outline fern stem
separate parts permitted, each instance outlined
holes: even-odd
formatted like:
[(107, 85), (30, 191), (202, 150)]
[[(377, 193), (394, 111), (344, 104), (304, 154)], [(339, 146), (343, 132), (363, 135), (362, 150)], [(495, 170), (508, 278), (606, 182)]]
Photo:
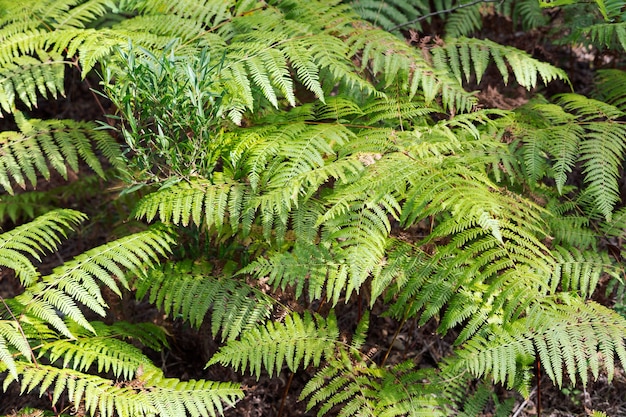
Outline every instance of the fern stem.
[(381, 363), (382, 368), (385, 364), (390, 354), (396, 340), (400, 332), (404, 326), (407, 320), (406, 314), (405, 316), (395, 332), (384, 357)]
[(535, 393), (537, 389), (535, 386), (531, 392), (528, 397), (528, 398), (523, 401), (517, 408), (513, 414), (511, 414), (511, 417), (517, 417), (520, 415), (527, 405), (532, 397)]
[(281, 401), (280, 409), (279, 410), (278, 417), (282, 417), (283, 415), (284, 408), (286, 401), (287, 396), (294, 376), (294, 372), (291, 372), (284, 391)]
[(449, 13), (456, 11), (456, 10), (468, 7), (481, 3), (503, 3), (505, 0), (475, 0), (468, 3), (461, 4), (457, 6), (442, 10), (438, 10), (421, 16), (417, 18), (403, 23), (390, 28), (389, 31), (392, 32), (403, 27), (411, 25), (437, 15)]
[(542, 407), (541, 400), (541, 363), (538, 357), (537, 356), (536, 364), (536, 368), (537, 376), (536, 374), (537, 382), (537, 417), (541, 417), (541, 405)]

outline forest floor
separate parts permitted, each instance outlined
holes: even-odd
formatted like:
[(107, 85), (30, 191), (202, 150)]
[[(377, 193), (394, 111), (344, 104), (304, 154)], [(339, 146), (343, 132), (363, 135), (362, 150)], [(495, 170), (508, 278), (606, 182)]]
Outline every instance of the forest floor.
[[(306, 403), (298, 400), (299, 393), (310, 376), (305, 372), (293, 375), (286, 371), (274, 378), (263, 376), (258, 379), (240, 374), (222, 367), (205, 368), (205, 364), (217, 348), (208, 328), (191, 329), (182, 322), (170, 320), (148, 303), (126, 301), (123, 305), (112, 303), (112, 314), (106, 319), (113, 320), (123, 318), (138, 321), (150, 320), (166, 327), (172, 336), (170, 349), (163, 353), (147, 352), (152, 359), (163, 368), (167, 375), (183, 379), (198, 378), (239, 382), (245, 387), (246, 397), (224, 413), (228, 417), (270, 417), (315, 416), (314, 411), (306, 412)], [(545, 375), (535, 382), (529, 398), (516, 397), (512, 415), (518, 417), (541, 415), (556, 417), (588, 415), (590, 410), (602, 410), (610, 416), (626, 416), (626, 373), (619, 368), (610, 384), (604, 376), (584, 387), (579, 383), (575, 388), (556, 388)], [(415, 322), (407, 322), (401, 330), (393, 320), (374, 317), (366, 347), (382, 357), (389, 353), (388, 364), (410, 359), (431, 367), (452, 350), (453, 334), (442, 338), (436, 335), (434, 322), (419, 328)], [(549, 44), (545, 39), (546, 33), (538, 31), (517, 33), (513, 30), (503, 30), (501, 22), (494, 21), (492, 27), (487, 26), (484, 33), (494, 41), (520, 48), (540, 59), (558, 64), (569, 73), (575, 91), (585, 93), (587, 86), (591, 85), (592, 67), (600, 62), (610, 62), (611, 56), (602, 56), (583, 48), (578, 50)], [(108, 113), (113, 111), (94, 96), (87, 85), (76, 74), (68, 77), (67, 96), (59, 100), (43, 102), (31, 117), (52, 118), (71, 118), (77, 120), (102, 120), (103, 110)], [(509, 109), (517, 107), (528, 100), (530, 92), (512, 85), (504, 86), (498, 73), (488, 71), (481, 83), (470, 88), (477, 90), (484, 106)], [(20, 396), (15, 384), (5, 393), (0, 395), (0, 415), (21, 416), (41, 416), (41, 410), (51, 410), (48, 398), (37, 394)], [(85, 232), (67, 242), (60, 253), (53, 258), (44, 260), (43, 270), (49, 270), (61, 260), (70, 258), (88, 248), (104, 243), (111, 233), (106, 225), (97, 223)], [(0, 297), (10, 297), (20, 292), (19, 283), (8, 272), (0, 272)], [(94, 217), (99, 217), (97, 212), (112, 195), (103, 193), (93, 199), (89, 207), (75, 207)], [(338, 306), (337, 316), (352, 324), (358, 311), (358, 302)], [(569, 90), (566, 85), (555, 83), (541, 92), (548, 96)], [(596, 293), (604, 305), (612, 306), (615, 301), (601, 289)], [(13, 130), (12, 121), (8, 118), (0, 122), (1, 130)], [(411, 240), (411, 233), (420, 234), (424, 230), (415, 229), (408, 231), (396, 231)], [(60, 200), (70, 208), (75, 202), (70, 194)], [(53, 188), (62, 184), (62, 178), (53, 178), (47, 186)], [(68, 412), (62, 404), (57, 404), (56, 412)], [(28, 413), (17, 413), (24, 407), (32, 408)], [(91, 87), (97, 86), (97, 81), (92, 81)]]

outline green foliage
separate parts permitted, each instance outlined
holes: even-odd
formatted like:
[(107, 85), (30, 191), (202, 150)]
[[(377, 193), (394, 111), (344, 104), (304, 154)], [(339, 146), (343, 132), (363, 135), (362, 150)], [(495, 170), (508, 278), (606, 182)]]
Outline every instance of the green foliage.
[(38, 179), (38, 173), (46, 179), (50, 179), (51, 167), (67, 180), (68, 168), (76, 172), (79, 172), (79, 162), (84, 162), (97, 174), (104, 178), (104, 170), (96, 152), (100, 153), (114, 166), (119, 169), (124, 166), (118, 144), (106, 133), (95, 130), (98, 125), (88, 122), (79, 122), (68, 120), (60, 120), (46, 121), (34, 119), (27, 120), (22, 113), (16, 113), (15, 116), (20, 132), (7, 131), (1, 132), (2, 154), (0, 160), (0, 186), (13, 195), (14, 189), (12, 182), (25, 189), (27, 185), (36, 186)]
[[(515, 48), (484, 39), (462, 37), (480, 28), (486, 13), (513, 16), (527, 28), (541, 24), (543, 15), (527, 1), (505, 2), (500, 7), (456, 2), (292, 1), (62, 1), (31, 0), (27, 6), (0, 1), (0, 82), (0, 106), (15, 117), (20, 132), (5, 132), (0, 157), (0, 186), (16, 197), (1, 197), (0, 215), (13, 221), (30, 220), (0, 235), (0, 264), (14, 271), (24, 290), (3, 300), (0, 315), (0, 371), (7, 371), (3, 388), (18, 382), (22, 393), (50, 393), (53, 406), (65, 398), (94, 416), (214, 416), (244, 396), (236, 383), (166, 377), (141, 349), (168, 350), (166, 330), (154, 324), (117, 321), (110, 326), (87, 318), (108, 313), (103, 290), (120, 297), (127, 292), (195, 328), (207, 328), (220, 347), (207, 363), (261, 376), (293, 372), (310, 378), (299, 396), (320, 415), (476, 415), (492, 404), (501, 415), (512, 405), (489, 392), (495, 383), (528, 396), (535, 361), (557, 386), (614, 375), (616, 362), (626, 367), (625, 318), (591, 300), (603, 276), (618, 280), (622, 271), (605, 249), (611, 238), (623, 238), (625, 212), (620, 206), (620, 178), (626, 145), (624, 72), (602, 71), (591, 97), (569, 92), (547, 100), (539, 96), (514, 111), (480, 108), (478, 97), (462, 85), (480, 81), (491, 66), (506, 84), (511, 77), (530, 93), (557, 79), (569, 83), (566, 72)], [(103, 178), (106, 164), (127, 181), (128, 215), (155, 225), (131, 229), (41, 275), (35, 262), (58, 251), (61, 240), (87, 216), (75, 210), (37, 208), (59, 202), (48, 194), (19, 191), (49, 181), (54, 170), (66, 178), (83, 163)], [(101, 68), (103, 93), (116, 105), (113, 128), (123, 145), (90, 122), (28, 120), (16, 107), (34, 107), (39, 99), (63, 94), (64, 68), (79, 67), (84, 77), (92, 68)], [(438, 334), (456, 337), (448, 353), (427, 370), (416, 360), (389, 359), (394, 345), (375, 347), (368, 341), (370, 318), (382, 316), (401, 327), (409, 321), (419, 328), (435, 324)], [(598, 21), (577, 27), (592, 40), (611, 46), (621, 42), (621, 9), (611, 0), (594, 5), (618, 41), (594, 31)], [(445, 25), (446, 38), (425, 40), (416, 47), (388, 31), (409, 24)], [(589, 7), (566, 1), (560, 8)]]
[(464, 76), (466, 81), (470, 81), (472, 74), (476, 77), (476, 82), (480, 82), (491, 58), (502, 76), (505, 83), (508, 83), (509, 68), (511, 68), (518, 84), (525, 88), (530, 89), (537, 86), (538, 76), (544, 85), (556, 79), (564, 80), (568, 78), (564, 71), (545, 63), (534, 59), (524, 52), (510, 47), (504, 46), (488, 40), (472, 39), (459, 37), (450, 41), (443, 47), (434, 50), (434, 60), (440, 65), (448, 65), (460, 84)]
[(214, 338), (220, 331), (224, 340), (235, 340), (242, 332), (269, 317), (273, 302), (269, 297), (244, 282), (239, 282), (231, 276), (216, 277), (211, 275), (212, 267), (208, 263), (198, 261), (193, 264), (189, 260), (177, 263), (168, 263), (161, 269), (151, 269), (145, 276), (139, 277), (135, 283), (138, 299), (150, 292), (149, 301), (173, 317), (179, 317), (197, 327), (204, 323), (206, 313), (211, 310), (211, 328)]
[(244, 332), (240, 340), (230, 341), (208, 362), (207, 366), (217, 363), (233, 366), (237, 370), (244, 371), (248, 370), (259, 378), (263, 368), (271, 375), (281, 370), (284, 363), (292, 371), (312, 365), (318, 367), (323, 357), (328, 359), (333, 351), (333, 347), (339, 335), (336, 319), (332, 314), (326, 319), (306, 313), (302, 317), (298, 314), (287, 315), (282, 322), (268, 322), (266, 326), (254, 328)]
[[(618, 120), (625, 114), (619, 108), (601, 101), (574, 94), (564, 94), (557, 98), (556, 104), (541, 102), (530, 104), (520, 109), (520, 124), (516, 126), (519, 136), (525, 144), (522, 148), (527, 177), (532, 181), (537, 181), (545, 176), (553, 178), (560, 193), (562, 193), (569, 174), (577, 162), (582, 164), (585, 181), (587, 185), (586, 191), (594, 201), (594, 208), (610, 221), (612, 212), (619, 199), (618, 181), (620, 164), (623, 158), (626, 141), (626, 130)], [(530, 129), (527, 129), (526, 120), (532, 120)], [(551, 166), (547, 163), (553, 159)]]

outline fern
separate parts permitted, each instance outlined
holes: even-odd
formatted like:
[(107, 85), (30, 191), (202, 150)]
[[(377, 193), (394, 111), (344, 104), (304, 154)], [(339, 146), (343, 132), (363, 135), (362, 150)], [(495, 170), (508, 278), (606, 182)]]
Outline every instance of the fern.
[[(30, 392), (38, 386), (42, 395), (49, 387), (52, 391), (52, 400), (55, 404), (63, 392), (67, 391), (69, 400), (76, 404), (84, 402), (86, 411), (93, 415), (98, 414), (104, 416), (130, 416), (158, 414), (164, 416), (177, 416), (188, 412), (190, 416), (215, 415), (223, 413), (223, 403), (232, 404), (241, 396), (241, 391), (231, 384), (205, 381), (181, 381), (177, 379), (163, 377), (162, 372), (156, 369), (149, 369), (144, 371), (131, 381), (119, 384), (111, 380), (69, 369), (63, 369), (45, 365), (34, 365), (20, 364), (18, 371), (22, 377), (21, 383), (24, 392)], [(5, 389), (14, 379), (8, 376), (4, 384)]]
[(414, 370), (411, 363), (403, 363), (388, 369), (366, 364), (365, 361), (352, 357), (343, 350), (331, 363), (316, 374), (302, 391), (301, 398), (310, 397), (307, 405), (309, 409), (319, 405), (318, 416), (326, 415), (340, 406), (339, 416), (361, 415), (366, 416), (392, 416), (401, 415), (424, 416), (440, 416), (449, 415), (444, 402), (436, 399), (423, 382), (429, 372)]
[(534, 59), (524, 52), (511, 47), (503, 46), (489, 40), (472, 39), (460, 37), (449, 40), (443, 47), (433, 49), (434, 61), (440, 69), (448, 66), (460, 84), (464, 78), (468, 82), (472, 74), (476, 77), (476, 81), (480, 82), (491, 57), (506, 84), (508, 81), (510, 71), (512, 71), (518, 84), (527, 89), (536, 88), (539, 77), (544, 84), (557, 79), (564, 80), (569, 79), (563, 70)]
[(137, 296), (140, 300), (149, 292), (149, 300), (168, 314), (186, 320), (198, 328), (205, 320), (205, 315), (211, 311), (211, 328), (214, 338), (220, 331), (224, 340), (235, 340), (241, 333), (269, 317), (273, 302), (268, 296), (242, 282), (238, 282), (230, 277), (212, 277), (210, 264), (186, 261), (177, 263), (169, 263), (162, 269), (152, 269), (143, 277), (139, 277), (136, 283), (137, 289)]
[(64, 68), (67, 64), (58, 56), (53, 55), (49, 57), (43, 56), (38, 59), (28, 56), (19, 57), (4, 67), (0, 73), (0, 105), (5, 113), (10, 113), (14, 112), (15, 98), (17, 97), (30, 108), (37, 106), (38, 95), (45, 98), (49, 96), (55, 98), (60, 94), (64, 94)]
[(15, 191), (12, 182), (23, 188), (27, 187), (27, 182), (34, 187), (37, 183), (37, 174), (41, 174), (46, 179), (50, 178), (50, 166), (67, 179), (68, 167), (77, 172), (79, 168), (79, 160), (83, 161), (100, 176), (104, 178), (104, 170), (96, 152), (101, 152), (116, 168), (121, 169), (124, 165), (121, 159), (121, 152), (118, 146), (108, 134), (93, 130), (97, 127), (93, 123), (57, 120), (53, 121), (28, 120), (20, 114), (16, 114), (16, 120), (21, 132), (6, 131), (1, 133), (2, 141), (2, 155), (0, 159), (0, 185), (11, 194)]
[(31, 259), (41, 260), (40, 255), (48, 251), (52, 252), (56, 250), (62, 239), (66, 237), (67, 232), (75, 227), (87, 217), (83, 214), (74, 210), (64, 209), (51, 211), (39, 217), (33, 221), (17, 227), (0, 235), (0, 264), (13, 270), (23, 285), (27, 286), (35, 282), (39, 275)]
[(626, 74), (620, 70), (612, 70), (606, 69), (604, 70), (599, 70), (596, 78), (597, 82), (595, 84), (599, 98), (608, 103), (613, 105), (622, 111), (626, 111)]
[(134, 271), (157, 262), (159, 255), (165, 255), (173, 239), (164, 230), (154, 229), (125, 237), (88, 251), (54, 269), (53, 273), (40, 279), (26, 287), (24, 292), (15, 298), (16, 305), (13, 309), (29, 313), (50, 324), (61, 333), (70, 338), (73, 336), (57, 311), (73, 320), (90, 331), (94, 331), (77, 304), (77, 301), (104, 317), (106, 304), (101, 294), (98, 280), (116, 293), (121, 294), (118, 285), (112, 275), (116, 275), (123, 285), (127, 285), (122, 267)]
[(614, 268), (606, 253), (600, 253), (588, 251), (582, 252), (572, 248), (566, 250), (561, 247), (556, 247), (554, 252), (557, 257), (557, 266), (554, 271), (553, 286), (559, 283), (564, 291), (578, 291), (582, 297), (587, 297), (593, 293), (602, 273), (610, 273), (612, 277), (616, 279), (620, 276), (619, 271)]
[[(428, 12), (429, 8), (425, 2), (409, 2), (401, 0), (382, 1), (376, 0), (356, 0), (351, 2), (351, 5), (358, 14), (364, 19), (386, 30), (394, 30), (396, 26), (400, 25), (413, 20)], [(422, 28), (418, 21), (414, 25), (408, 26), (418, 30)]]
[(454, 38), (471, 35), (471, 34), (482, 27), (482, 8), (484, 7), (480, 2), (475, 5), (456, 9), (447, 16), (445, 27), (446, 36)]
[[(614, 206), (619, 199), (617, 182), (619, 166), (623, 154), (625, 132), (622, 125), (616, 121), (622, 115), (622, 111), (612, 105), (573, 94), (567, 94), (559, 97), (557, 106), (549, 104), (536, 104), (532, 117), (543, 117), (545, 121), (540, 129), (532, 128), (532, 135), (521, 125), (520, 137), (533, 142), (531, 146), (524, 146), (528, 176), (532, 179), (542, 178), (546, 172), (546, 166), (541, 162), (542, 152), (549, 152), (555, 159), (553, 174), (560, 191), (567, 180), (567, 173), (571, 171), (576, 162), (581, 162), (590, 194), (595, 201), (596, 208), (609, 220)], [(535, 112), (540, 111), (542, 116)]]
[[(30, 9), (8, 2), (0, 2), (0, 83), (0, 103), (5, 113), (15, 112), (19, 132), (5, 132), (0, 183), (8, 193), (37, 186), (55, 171), (64, 176), (84, 163), (104, 177), (103, 159), (133, 184), (125, 193), (145, 189), (116, 204), (127, 205), (136, 219), (162, 223), (83, 252), (42, 278), (33, 264), (44, 253), (58, 251), (59, 240), (84, 217), (75, 211), (56, 211), (1, 235), (0, 263), (16, 271), (25, 291), (5, 301), (0, 320), (0, 370), (8, 371), (4, 386), (18, 381), (23, 393), (50, 392), (55, 405), (63, 395), (91, 415), (218, 415), (244, 395), (234, 384), (167, 378), (138, 348), (167, 349), (165, 332), (154, 325), (121, 323), (109, 326), (87, 320), (87, 314), (106, 315), (102, 286), (121, 296), (123, 288), (194, 327), (211, 326), (211, 336), (225, 342), (207, 365), (223, 365), (257, 376), (310, 368), (314, 374), (300, 396), (321, 415), (426, 415), (477, 414), (492, 403), (502, 414), (507, 407), (486, 393), (493, 382), (527, 395), (534, 361), (539, 360), (555, 383), (614, 374), (614, 355), (624, 364), (623, 318), (589, 300), (604, 274), (617, 281), (619, 269), (603, 250), (605, 238), (623, 236), (618, 181), (624, 145), (622, 88), (609, 88), (622, 73), (607, 73), (594, 98), (567, 93), (550, 101), (538, 99), (513, 112), (479, 108), (477, 95), (462, 86), (482, 79), (489, 65), (527, 90), (567, 77), (563, 71), (514, 48), (486, 40), (458, 37), (482, 26), (484, 6), (445, 0), (431, 2), (251, 1), (50, 1), (32, 0)], [(420, 369), (420, 363), (375, 361), (375, 350), (367, 350), (367, 314), (352, 333), (349, 313), (340, 325), (331, 308), (355, 301), (400, 323), (435, 324), (439, 333), (456, 336), (452, 353), (431, 369)], [(28, 120), (14, 108), (63, 93), (63, 68), (77, 66), (83, 76), (102, 63), (103, 89), (117, 107), (118, 132), (125, 151), (92, 123)], [(422, 39), (417, 48), (384, 29), (411, 23), (446, 27), (447, 39)], [(0, 213), (15, 221), (38, 213), (28, 201), (61, 202), (28, 193), (3, 198)], [(524, 1), (503, 3), (497, 11), (532, 27), (542, 20), (537, 8)], [(608, 17), (619, 42), (620, 8), (615, 1), (597, 2), (599, 16)], [(583, 189), (569, 185), (578, 168), (583, 170)], [(271, 313), (276, 304), (290, 313), (276, 319)]]
[(626, 356), (623, 339), (620, 335), (625, 323), (622, 317), (612, 311), (592, 302), (584, 303), (577, 298), (566, 299), (562, 305), (550, 302), (545, 305), (538, 304), (529, 311), (527, 322), (505, 327), (501, 330), (491, 329), (488, 336), (478, 336), (471, 340), (458, 352), (460, 364), (469, 368), (474, 375), (490, 374), (495, 382), (501, 382), (511, 386), (517, 383), (528, 383), (528, 372), (537, 354), (547, 375), (560, 387), (563, 383), (563, 373), (574, 383), (578, 376), (585, 385), (588, 381), (588, 369), (596, 379), (602, 366), (611, 379), (614, 373), (614, 353), (616, 353), (623, 367)]
[(339, 334), (336, 319), (333, 314), (326, 319), (317, 315), (312, 317), (308, 312), (301, 316), (294, 313), (285, 317), (283, 322), (270, 322), (266, 325), (257, 327), (243, 332), (239, 340), (231, 340), (212, 357), (207, 366), (218, 363), (233, 366), (235, 370), (240, 370), (244, 372), (248, 370), (259, 379), (263, 367), (269, 375), (279, 374), (284, 364), (292, 371), (310, 365), (319, 366), (322, 359), (330, 357)]
[(139, 348), (114, 337), (127, 336), (133, 336), (144, 332), (149, 333), (150, 337), (147, 341), (159, 350), (166, 344), (165, 334), (163, 329), (149, 323), (131, 325), (131, 332), (124, 331), (120, 324), (116, 324), (110, 327), (98, 322), (92, 322), (91, 325), (95, 330), (97, 337), (89, 333), (85, 333), (84, 329), (73, 329), (77, 337), (77, 340), (54, 340), (43, 344), (38, 348), (39, 358), (44, 357), (52, 363), (59, 363), (62, 368), (69, 368), (82, 372), (86, 372), (95, 364), (95, 368), (99, 374), (111, 372), (116, 379), (132, 380), (139, 373), (138, 368), (143, 367), (148, 361)]

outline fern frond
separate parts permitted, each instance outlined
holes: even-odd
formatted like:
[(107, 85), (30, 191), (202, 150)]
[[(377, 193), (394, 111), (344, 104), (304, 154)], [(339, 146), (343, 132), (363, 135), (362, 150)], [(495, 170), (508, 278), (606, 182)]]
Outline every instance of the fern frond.
[(4, 131), (0, 133), (0, 138), (2, 153), (0, 157), (0, 185), (7, 191), (12, 194), (14, 190), (12, 182), (24, 189), (28, 183), (35, 187), (37, 183), (37, 174), (41, 174), (46, 179), (50, 179), (50, 166), (67, 179), (68, 167), (77, 172), (79, 168), (79, 160), (86, 162), (89, 167), (100, 176), (104, 177), (104, 170), (96, 152), (100, 150), (114, 167), (121, 169), (124, 165), (121, 158), (121, 150), (113, 138), (106, 133), (96, 130), (96, 125), (89, 122), (79, 122), (68, 120), (60, 120), (46, 121), (34, 119), (26, 120), (21, 113), (16, 113), (16, 120), (21, 132)]
[(318, 366), (323, 358), (330, 358), (339, 334), (336, 319), (332, 314), (326, 319), (318, 315), (312, 316), (306, 311), (303, 316), (294, 313), (286, 316), (283, 322), (271, 322), (243, 332), (239, 340), (231, 340), (212, 357), (207, 366), (218, 363), (232, 366), (237, 370), (244, 372), (248, 370), (259, 379), (263, 368), (270, 375), (279, 374), (284, 364), (293, 372), (311, 364)]
[(7, 11), (0, 21), (0, 24), (28, 22), (37, 26), (44, 26), (58, 28), (66, 26), (75, 27), (84, 27), (84, 23), (93, 21), (107, 13), (110, 9), (111, 3), (106, 0), (62, 0), (54, 2), (46, 0), (32, 0), (27, 3), (16, 3), (8, 1), (2, 1), (2, 10)]
[(55, 3), (55, 7), (59, 7), (61, 13), (50, 13), (49, 8), (46, 14), (49, 20), (50, 25), (55, 29), (70, 28), (83, 28), (111, 12), (114, 7), (110, 1), (104, 0), (87, 0), (77, 3), (74, 1), (68, 2), (66, 7), (61, 6), (64, 1)]
[(586, 187), (585, 192), (593, 199), (595, 207), (606, 219), (610, 220), (612, 210), (619, 199), (618, 173), (626, 147), (626, 128), (617, 120), (625, 114), (618, 108), (608, 103), (575, 94), (565, 94), (558, 97), (558, 105), (550, 104), (532, 104), (529, 110), (524, 107), (521, 111), (522, 117), (530, 117), (536, 121), (532, 124), (519, 124), (517, 133), (529, 144), (523, 148), (529, 177), (534, 181), (547, 174), (548, 154), (554, 158), (553, 169), (558, 191), (562, 191), (568, 174), (576, 162), (582, 162)]
[(213, 183), (199, 179), (189, 182), (181, 182), (173, 186), (160, 190), (145, 197), (135, 206), (134, 213), (135, 218), (145, 218), (148, 222), (158, 218), (161, 222), (177, 224), (185, 226), (191, 223), (209, 228), (215, 227), (218, 232), (230, 222), (235, 230), (240, 220), (242, 192), (241, 187), (231, 182), (226, 182), (219, 176), (215, 176)]
[(595, 43), (610, 49), (617, 49), (626, 50), (626, 22), (617, 22), (615, 23), (604, 23), (591, 25), (582, 29), (582, 33), (590, 38)]
[(9, 219), (13, 224), (20, 220), (24, 222), (32, 220), (36, 217), (50, 211), (59, 206), (54, 204), (55, 196), (47, 192), (32, 191), (13, 195), (4, 194), (0, 199), (0, 223), (5, 224)]
[(595, 86), (601, 99), (606, 102), (613, 105), (622, 111), (626, 113), (626, 72), (615, 69), (604, 69), (597, 72)]
[(406, 362), (387, 368), (380, 368), (342, 350), (327, 366), (318, 371), (301, 392), (300, 399), (310, 397), (306, 407), (309, 409), (319, 406), (317, 415), (321, 417), (338, 408), (338, 416), (346, 417), (355, 415), (366, 416), (399, 416), (403, 415), (420, 416), (440, 416), (449, 415), (445, 407), (446, 403), (435, 396), (436, 388), (424, 382), (430, 373), (423, 370), (416, 370), (411, 362)]
[(122, 267), (133, 273), (139, 273), (141, 268), (153, 265), (158, 262), (158, 258), (168, 252), (173, 239), (167, 231), (161, 228), (153, 228), (146, 231), (133, 234), (82, 253), (70, 261), (54, 269), (52, 273), (26, 288), (25, 292), (16, 297), (16, 301), (20, 303), (24, 312), (28, 312), (48, 323), (69, 338), (73, 337), (57, 311), (70, 318), (83, 327), (93, 332), (94, 330), (86, 319), (77, 304), (78, 302), (104, 317), (106, 304), (100, 292), (99, 281), (119, 295), (120, 292), (117, 281), (121, 282), (124, 287), (128, 285)]
[(26, 339), (20, 330), (20, 324), (15, 322), (14, 320), (0, 320), (0, 364), (4, 365), (9, 372), (10, 375), (17, 378), (18, 376), (18, 372), (16, 364), (16, 350), (23, 357), (19, 359), (24, 359), (28, 361), (32, 360), (32, 351), (28, 339)]
[(60, 94), (64, 94), (64, 69), (67, 64), (59, 55), (46, 56), (44, 53), (39, 59), (29, 56), (20, 56), (0, 69), (0, 105), (5, 113), (12, 113), (15, 108), (16, 97), (30, 109), (37, 106), (38, 96), (56, 98)]
[(197, 328), (204, 322), (206, 314), (210, 311), (211, 330), (214, 337), (221, 333), (223, 340), (234, 340), (243, 332), (269, 318), (273, 304), (272, 299), (244, 282), (240, 282), (232, 277), (214, 277), (211, 273), (211, 267), (208, 263), (185, 261), (175, 263), (169, 262), (162, 268), (153, 268), (144, 275), (137, 278), (135, 284), (137, 288), (136, 297), (141, 299), (149, 293), (149, 300), (168, 315), (181, 318)]
[(482, 27), (482, 15), (481, 11), (484, 6), (480, 3), (469, 7), (459, 8), (448, 15), (445, 22), (445, 32), (447, 38), (454, 38), (471, 35), (474, 32)]
[(446, 69), (440, 65), (445, 64), (455, 76), (460, 84), (464, 78), (469, 82), (471, 74), (475, 75), (477, 83), (481, 80), (491, 58), (502, 76), (505, 83), (508, 83), (509, 72), (512, 71), (518, 84), (527, 89), (536, 88), (539, 77), (545, 85), (554, 80), (568, 80), (566, 72), (561, 69), (533, 58), (525, 52), (509, 46), (505, 46), (486, 39), (458, 37), (448, 40), (444, 46), (433, 48), (433, 54), (435, 58), (435, 62), (440, 64), (439, 69)]
[(111, 332), (103, 326), (99, 326), (94, 323), (93, 327), (97, 329), (98, 336), (88, 335), (80, 336), (75, 340), (61, 340), (45, 343), (38, 348), (39, 356), (48, 358), (51, 363), (58, 363), (61, 368), (68, 368), (82, 372), (88, 371), (93, 365), (99, 374), (111, 372), (116, 379), (122, 378), (128, 380), (135, 378), (139, 368), (144, 367), (144, 364), (149, 363), (149, 359), (142, 353), (140, 349), (130, 344), (114, 338)]
[(231, 406), (244, 396), (242, 390), (236, 384), (228, 382), (216, 382), (205, 380), (194, 380), (184, 381), (174, 378), (164, 378), (161, 370), (154, 370), (146, 373), (141, 379), (149, 388), (149, 394), (145, 395), (156, 413), (163, 416), (174, 417), (185, 415), (196, 417), (209, 415), (215, 417), (224, 413), (224, 403)]
[[(368, 21), (377, 26), (379, 26), (386, 30), (392, 30), (395, 26), (402, 25), (419, 17), (429, 12), (429, 5), (422, 2), (411, 2), (404, 0), (356, 0), (349, 3), (354, 9), (363, 19)], [(421, 23), (417, 22), (412, 25), (408, 26), (417, 30), (421, 30)]]
[(533, 0), (518, 0), (513, 3), (513, 12), (507, 14), (512, 14), (514, 22), (518, 22), (521, 21), (523, 27), (527, 30), (539, 27), (547, 24), (549, 20), (547, 16), (543, 11), (538, 2)]
[(280, 252), (272, 253), (266, 258), (257, 259), (245, 268), (243, 272), (252, 273), (258, 277), (269, 276), (269, 283), (277, 287), (283, 288), (292, 284), (299, 298), (307, 285), (309, 299), (319, 299), (323, 295), (335, 305), (343, 297), (348, 300), (354, 291), (358, 293), (372, 271), (383, 261), (387, 237), (391, 228), (389, 216), (394, 216), (399, 210), (399, 206), (392, 196), (386, 196), (375, 203), (360, 200), (335, 202), (331, 196), (329, 202), (334, 205), (324, 213), (318, 213), (319, 218), (310, 218), (303, 235), (311, 234), (320, 227), (321, 231), (321, 240), (319, 245), (313, 245), (309, 242), (298, 240), (291, 252), (286, 253)]
[(492, 327), (487, 335), (478, 335), (466, 343), (457, 352), (461, 366), (465, 366), (476, 376), (489, 374), (495, 382), (501, 382), (511, 386), (527, 386), (535, 357), (538, 356), (547, 375), (560, 387), (563, 383), (564, 371), (573, 384), (579, 376), (584, 385), (588, 383), (589, 371), (596, 380), (601, 369), (605, 370), (610, 380), (614, 373), (614, 359), (616, 354), (623, 365), (626, 360), (626, 351), (622, 335), (625, 329), (626, 321), (614, 311), (593, 302), (584, 303), (581, 299), (570, 298), (563, 304), (550, 302), (545, 305), (537, 302), (527, 313), (527, 318), (499, 329)]
[(576, 291), (584, 298), (589, 297), (594, 291), (602, 274), (607, 274), (617, 279), (620, 275), (619, 271), (613, 266), (608, 256), (605, 252), (590, 251), (583, 251), (573, 248), (566, 249), (558, 245), (553, 252), (557, 261), (554, 269), (552, 280), (553, 291), (559, 283), (563, 291)]
[(520, 124), (516, 126), (516, 132), (523, 142), (522, 151), (527, 175), (531, 182), (536, 182), (543, 178), (548, 172), (549, 166), (548, 156), (550, 155), (556, 159), (552, 167), (554, 177), (558, 191), (562, 193), (568, 175), (572, 170), (578, 158), (580, 142), (584, 134), (584, 128), (577, 123), (576, 116), (566, 112), (562, 107), (552, 104), (538, 103), (519, 109), (519, 113), (523, 120), (528, 119), (529, 123)]
[(438, 68), (432, 64), (420, 53), (407, 45), (388, 32), (366, 25), (359, 25), (347, 41), (350, 47), (350, 54), (359, 57), (362, 69), (369, 67), (374, 75), (381, 77), (380, 83), (384, 86), (396, 85), (411, 98), (420, 91), (423, 95), (426, 103), (430, 104), (436, 96), (442, 95), (444, 108), (454, 108), (460, 111), (470, 110), (477, 101), (471, 93), (467, 93), (455, 79), (449, 76), (448, 68)]
[[(615, 120), (624, 114), (618, 109), (611, 105), (571, 94), (560, 97), (561, 105), (567, 110), (572, 110), (581, 115), (586, 124), (585, 140), (580, 143), (581, 158), (584, 168), (585, 180), (588, 184), (588, 191), (596, 200), (597, 209), (609, 220), (614, 206), (619, 199), (619, 192), (617, 182), (621, 162), (626, 151), (626, 128)], [(595, 121), (597, 117), (603, 118), (607, 121)]]
[(322, 231), (322, 241), (332, 242), (332, 252), (342, 253), (340, 257), (335, 256), (335, 263), (347, 267), (347, 275), (344, 279), (340, 273), (335, 279), (329, 279), (327, 283), (328, 293), (328, 299), (332, 293), (332, 301), (337, 304), (340, 293), (348, 299), (354, 291), (358, 293), (370, 274), (383, 260), (388, 235), (391, 229), (389, 217), (394, 216), (399, 212), (399, 205), (392, 196), (387, 196), (376, 204), (367, 203), (358, 201), (351, 204), (340, 214), (331, 209), (318, 221), (323, 224)]
[(66, 237), (67, 232), (86, 219), (86, 215), (74, 210), (66, 209), (59, 209), (47, 213), (26, 224), (17, 227), (0, 235), (0, 265), (7, 267), (14, 270), (21, 283), (26, 286), (32, 284), (39, 275), (29, 256), (37, 260), (41, 260), (40, 255), (48, 251), (52, 252), (56, 250), (62, 239)]
[[(223, 403), (231, 405), (242, 396), (241, 390), (233, 384), (200, 380), (181, 381), (173, 378), (165, 378), (160, 370), (152, 367), (136, 373), (136, 378), (130, 381), (117, 382), (71, 369), (63, 369), (41, 364), (35, 365), (19, 363), (18, 372), (21, 378), (20, 383), (23, 392), (29, 393), (38, 388), (41, 396), (49, 389), (52, 393), (52, 404), (56, 404), (63, 392), (67, 393), (69, 400), (77, 406), (82, 403), (90, 415), (130, 417), (158, 415), (170, 417), (189, 415), (194, 417), (223, 414)], [(9, 377), (4, 380), (4, 389), (18, 378)]]

